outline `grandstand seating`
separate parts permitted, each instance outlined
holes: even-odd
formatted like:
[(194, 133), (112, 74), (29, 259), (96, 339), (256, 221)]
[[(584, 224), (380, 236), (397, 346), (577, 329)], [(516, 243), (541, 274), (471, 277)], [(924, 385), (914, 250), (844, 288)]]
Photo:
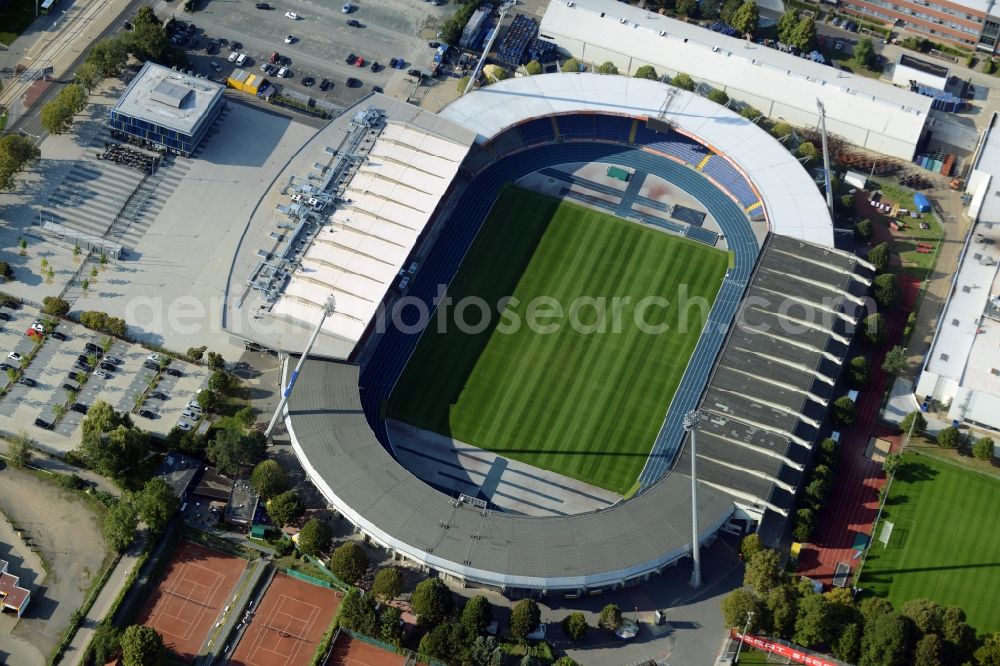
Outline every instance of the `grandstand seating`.
[(537, 145), (555, 141), (554, 127), (549, 117), (533, 119), (516, 127), (519, 133), (525, 146)]
[(747, 181), (726, 159), (714, 154), (703, 167), (702, 172), (714, 180), (718, 184), (734, 196), (745, 209), (757, 203), (758, 198)]
[(602, 139), (619, 143), (628, 143), (629, 141), (633, 119), (628, 117), (605, 115), (596, 115), (596, 136)]
[(666, 138), (647, 144), (650, 149), (676, 158), (693, 168), (700, 163), (708, 153), (708, 148), (682, 135), (671, 133)]
[(592, 114), (573, 114), (558, 116), (557, 119), (560, 134), (568, 139), (581, 138), (587, 138), (592, 139), (597, 136), (595, 122), (595, 116)]

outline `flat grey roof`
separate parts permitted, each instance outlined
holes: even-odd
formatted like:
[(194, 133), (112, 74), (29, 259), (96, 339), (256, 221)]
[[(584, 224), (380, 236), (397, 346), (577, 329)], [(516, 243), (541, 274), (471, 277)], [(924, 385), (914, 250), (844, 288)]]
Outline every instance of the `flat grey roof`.
[(148, 61), (130, 83), (113, 109), (129, 117), (141, 119), (184, 134), (192, 134), (215, 100), (223, 94), (224, 86), (212, 81), (169, 69)]
[(199, 461), (177, 452), (170, 452), (162, 461), (154, 476), (162, 477), (178, 497), (183, 497), (201, 465)]

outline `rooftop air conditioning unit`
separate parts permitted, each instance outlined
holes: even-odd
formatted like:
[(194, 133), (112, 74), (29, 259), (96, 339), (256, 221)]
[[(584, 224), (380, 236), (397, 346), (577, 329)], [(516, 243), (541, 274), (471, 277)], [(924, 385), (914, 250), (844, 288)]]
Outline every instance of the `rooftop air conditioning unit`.
[(573, 7), (575, 6), (575, 2), (570, 1), (566, 3), (567, 8), (568, 7)]
[(663, 37), (666, 36), (666, 32), (663, 30), (661, 30), (658, 32), (659, 36)]
[(627, 19), (625, 18), (621, 18), (620, 21), (621, 24), (625, 24), (627, 23)]

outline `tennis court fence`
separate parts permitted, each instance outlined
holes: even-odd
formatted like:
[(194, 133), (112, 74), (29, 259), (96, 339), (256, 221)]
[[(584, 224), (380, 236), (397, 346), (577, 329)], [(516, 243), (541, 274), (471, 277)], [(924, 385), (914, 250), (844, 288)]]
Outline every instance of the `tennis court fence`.
[(339, 633), (344, 634), (355, 640), (366, 643), (373, 646), (388, 652), (398, 654), (406, 657), (406, 665), (414, 664), (418, 661), (434, 666), (447, 666), (447, 664), (405, 648), (398, 648), (392, 645), (371, 637), (351, 631), (341, 626)]

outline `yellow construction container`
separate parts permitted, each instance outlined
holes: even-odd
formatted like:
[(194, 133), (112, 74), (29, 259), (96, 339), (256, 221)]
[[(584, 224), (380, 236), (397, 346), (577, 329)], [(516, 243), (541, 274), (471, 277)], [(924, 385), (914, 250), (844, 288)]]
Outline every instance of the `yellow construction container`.
[(260, 89), (267, 81), (263, 77), (245, 70), (237, 69), (230, 76), (227, 81), (228, 85), (233, 88), (251, 94), (256, 95)]

